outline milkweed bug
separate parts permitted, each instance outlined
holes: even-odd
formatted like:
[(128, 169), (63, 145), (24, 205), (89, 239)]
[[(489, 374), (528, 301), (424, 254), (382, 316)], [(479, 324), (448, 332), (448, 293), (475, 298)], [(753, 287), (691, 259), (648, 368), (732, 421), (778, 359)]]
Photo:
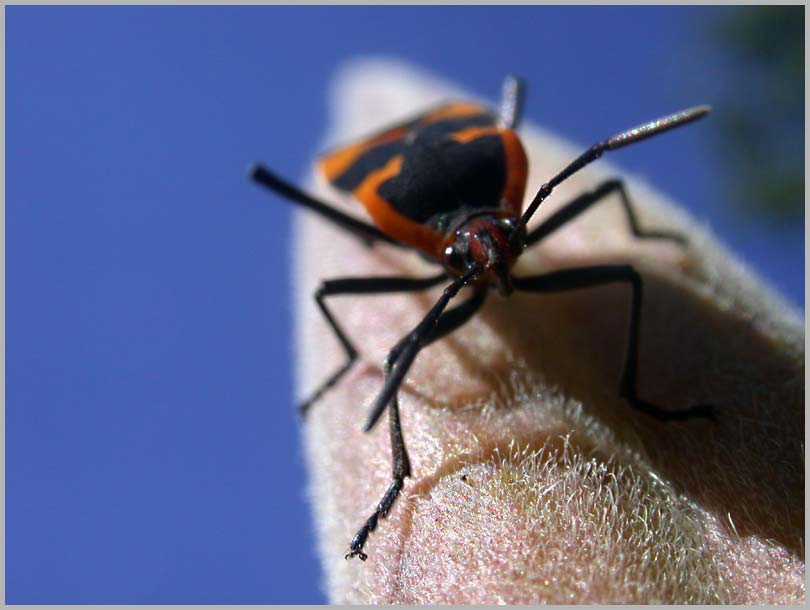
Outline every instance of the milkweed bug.
[[(643, 278), (630, 264), (610, 264), (563, 269), (529, 277), (514, 277), (510, 270), (524, 249), (537, 243), (610, 194), (619, 194), (634, 237), (645, 239), (665, 239), (685, 246), (686, 239), (675, 233), (641, 229), (622, 180), (609, 180), (572, 200), (529, 232), (526, 223), (556, 186), (606, 152), (615, 150), (699, 119), (709, 112), (709, 106), (698, 106), (654, 120), (595, 144), (542, 185), (521, 215), (527, 176), (527, 157), (515, 130), (520, 120), (524, 91), (521, 80), (511, 77), (505, 81), (500, 109), (496, 113), (477, 103), (455, 102), (441, 105), (355, 143), (326, 153), (319, 161), (319, 170), (336, 189), (355, 195), (374, 221), (373, 225), (357, 219), (304, 192), (257, 164), (250, 169), (252, 179), (296, 204), (309, 208), (370, 245), (377, 241), (419, 252), (443, 269), (433, 277), (352, 277), (324, 281), (313, 297), (346, 354), (346, 362), (299, 406), (302, 414), (345, 375), (359, 354), (327, 307), (325, 298), (336, 295), (407, 292), (423, 290), (449, 281), (440, 298), (419, 323), (392, 348), (383, 362), (384, 383), (372, 406), (364, 430), (371, 430), (388, 407), (393, 459), (392, 482), (373, 513), (352, 539), (347, 557), (368, 558), (363, 549), (369, 535), (390, 510), (411, 470), (401, 430), (397, 393), (419, 350), (459, 328), (481, 307), (490, 287), (505, 297), (514, 291), (559, 292), (613, 283), (629, 284), (632, 292), (629, 335), (619, 394), (630, 406), (660, 420), (679, 420), (695, 417), (714, 418), (711, 405), (703, 404), (672, 412), (644, 400), (635, 394)], [(467, 301), (446, 311), (449, 302), (465, 286), (474, 288)]]

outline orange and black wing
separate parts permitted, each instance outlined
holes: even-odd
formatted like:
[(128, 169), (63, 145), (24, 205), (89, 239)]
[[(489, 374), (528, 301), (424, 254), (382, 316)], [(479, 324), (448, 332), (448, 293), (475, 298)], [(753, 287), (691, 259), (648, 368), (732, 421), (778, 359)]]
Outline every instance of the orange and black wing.
[(319, 170), (330, 183), (341, 190), (352, 192), (373, 171), (399, 153), (404, 145), (403, 138), (417, 126), (433, 123), (452, 118), (461, 118), (480, 115), (488, 115), (487, 109), (477, 104), (461, 103), (450, 103), (438, 107), (346, 146), (337, 148), (322, 155), (318, 163)]
[(520, 209), (526, 177), (525, 154), (514, 132), (498, 126), (496, 117), (485, 107), (474, 103), (449, 103), (373, 136), (327, 154), (320, 161), (319, 168), (329, 182), (337, 188), (354, 194), (367, 210), (380, 230), (398, 240), (417, 247), (434, 257), (444, 236), (448, 218), (481, 210), (501, 211), (506, 215)]

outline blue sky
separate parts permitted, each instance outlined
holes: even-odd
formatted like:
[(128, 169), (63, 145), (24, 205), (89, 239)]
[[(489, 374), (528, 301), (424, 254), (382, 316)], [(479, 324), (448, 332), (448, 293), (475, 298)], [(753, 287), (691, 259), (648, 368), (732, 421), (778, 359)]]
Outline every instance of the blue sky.
[[(328, 120), (326, 90), (336, 70), (347, 60), (369, 54), (402, 59), (454, 81), (481, 96), (496, 97), (504, 74), (521, 73), (531, 85), (526, 117), (586, 146), (611, 132), (694, 103), (711, 103), (720, 112), (728, 83), (712, 53), (707, 25), (726, 9), (691, 7), (11, 7), (6, 8), (6, 354), (6, 587), (8, 603), (312, 603), (325, 602), (304, 487), (305, 477), (291, 383), (290, 211), (246, 180), (245, 167), (260, 159), (290, 178), (304, 175)], [(795, 304), (804, 305), (803, 223), (781, 226), (737, 214), (724, 189), (735, 173), (719, 156), (703, 123), (611, 158), (685, 204)]]

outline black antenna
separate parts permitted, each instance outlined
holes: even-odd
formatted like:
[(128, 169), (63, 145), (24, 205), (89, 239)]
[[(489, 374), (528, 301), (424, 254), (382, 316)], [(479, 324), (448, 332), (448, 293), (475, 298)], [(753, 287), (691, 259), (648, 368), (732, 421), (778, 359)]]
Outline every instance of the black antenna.
[(587, 165), (597, 159), (606, 151), (615, 150), (640, 141), (696, 120), (704, 116), (710, 111), (710, 107), (706, 105), (701, 105), (674, 113), (627, 130), (591, 147), (550, 180), (541, 186), (534, 198), (516, 224), (512, 234), (512, 241), (516, 240), (531, 217), (545, 198), (549, 196), (556, 186)]
[(441, 297), (419, 324), (391, 352), (397, 352), (396, 361), (381, 390), (372, 406), (364, 428), (366, 432), (372, 429), (388, 405), (395, 396), (402, 382), (417, 354), (433, 330), (439, 318), (449, 302), (459, 291), (463, 287), (475, 279), (482, 271), (481, 266), (476, 263), (468, 268), (464, 274), (455, 278), (452, 283), (445, 288)]

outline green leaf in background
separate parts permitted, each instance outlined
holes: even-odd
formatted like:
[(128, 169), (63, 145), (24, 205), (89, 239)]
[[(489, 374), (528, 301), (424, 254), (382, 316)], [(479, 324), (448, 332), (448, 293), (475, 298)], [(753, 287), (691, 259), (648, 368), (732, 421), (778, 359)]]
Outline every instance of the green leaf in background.
[(751, 211), (778, 222), (792, 222), (803, 215), (804, 205), (804, 6), (752, 6), (724, 13), (712, 26), (711, 35), (729, 63), (729, 87), (723, 113), (715, 117), (720, 151), (731, 165), (736, 201)]

